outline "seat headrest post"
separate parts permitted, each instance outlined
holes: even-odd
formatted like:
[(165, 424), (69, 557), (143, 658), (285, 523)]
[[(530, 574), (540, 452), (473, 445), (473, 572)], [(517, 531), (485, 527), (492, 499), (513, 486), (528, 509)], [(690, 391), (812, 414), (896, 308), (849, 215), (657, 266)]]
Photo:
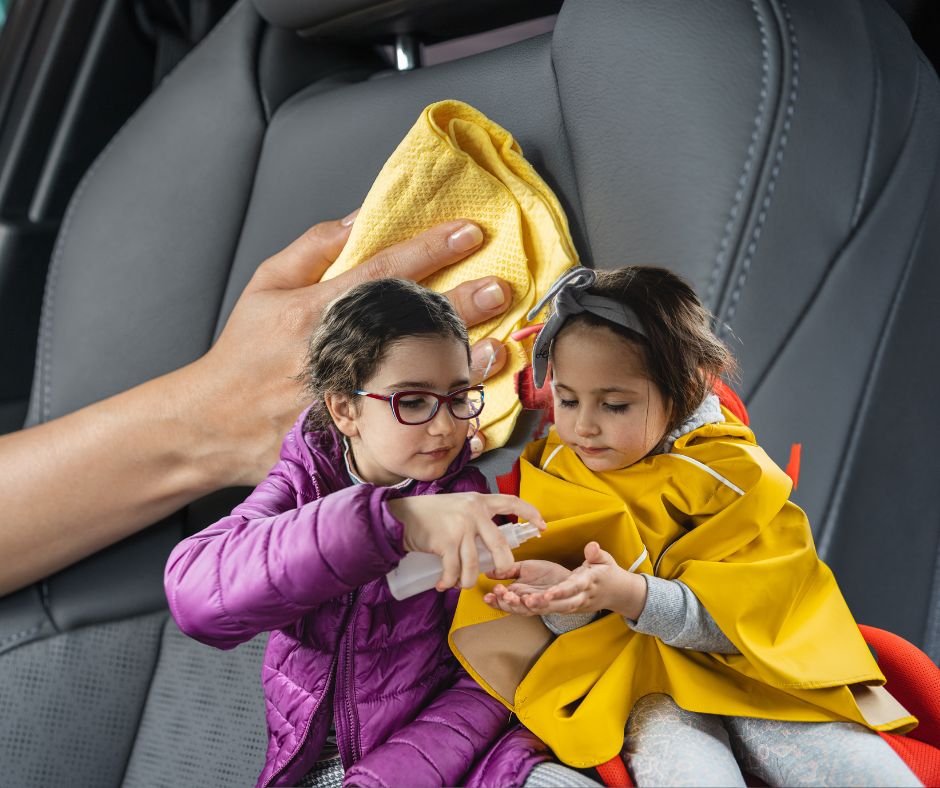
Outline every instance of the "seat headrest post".
[(401, 34), (395, 37), (394, 52), (395, 50), (395, 67), (397, 71), (408, 71), (420, 67), (420, 45), (413, 35)]

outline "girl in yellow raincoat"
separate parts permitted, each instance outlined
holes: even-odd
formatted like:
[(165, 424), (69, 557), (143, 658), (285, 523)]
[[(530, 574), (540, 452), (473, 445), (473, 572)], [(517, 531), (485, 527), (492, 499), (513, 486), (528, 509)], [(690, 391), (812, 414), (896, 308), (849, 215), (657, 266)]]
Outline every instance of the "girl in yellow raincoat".
[(719, 404), (712, 383), (732, 370), (733, 359), (709, 328), (709, 316), (690, 287), (665, 269), (632, 267), (601, 273), (578, 267), (562, 276), (530, 318), (554, 295), (554, 310), (532, 349), (536, 384), (542, 386), (551, 359), (555, 425), (547, 438), (529, 445), (520, 461), (520, 496), (538, 508), (550, 526), (542, 539), (521, 546), (512, 573), (499, 582), (485, 580), (462, 593), (451, 632), (451, 647), (470, 673), (570, 765), (589, 768), (622, 752), (637, 785), (744, 785), (739, 764), (771, 785), (919, 785), (917, 779), (874, 730), (905, 730), (917, 723), (881, 686), (885, 681), (862, 638), (828, 567), (817, 558), (807, 518), (788, 498), (792, 483), (756, 443), (752, 432)]

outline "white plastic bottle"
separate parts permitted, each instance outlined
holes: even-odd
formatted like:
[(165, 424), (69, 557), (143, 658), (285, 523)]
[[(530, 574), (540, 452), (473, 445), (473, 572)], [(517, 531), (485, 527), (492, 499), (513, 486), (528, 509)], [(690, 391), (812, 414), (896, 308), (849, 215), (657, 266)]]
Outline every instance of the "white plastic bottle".
[[(388, 585), (394, 598), (402, 600), (434, 587), (443, 573), (443, 565), (440, 557), (434, 554), (419, 552), (409, 552), (401, 561), (396, 568), (387, 574)], [(499, 527), (510, 548), (514, 549), (529, 539), (540, 536), (538, 526), (527, 522), (505, 524)], [(476, 540), (480, 572), (484, 573), (492, 571), (494, 567), (492, 555), (478, 536)]]

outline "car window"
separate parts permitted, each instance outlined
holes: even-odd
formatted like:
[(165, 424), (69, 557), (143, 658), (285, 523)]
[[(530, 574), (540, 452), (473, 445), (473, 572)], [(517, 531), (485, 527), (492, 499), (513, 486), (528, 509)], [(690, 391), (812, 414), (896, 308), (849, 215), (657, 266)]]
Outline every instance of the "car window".
[(12, 4), (13, 0), (0, 0), (0, 29), (1, 31), (6, 20), (7, 14), (9, 8)]

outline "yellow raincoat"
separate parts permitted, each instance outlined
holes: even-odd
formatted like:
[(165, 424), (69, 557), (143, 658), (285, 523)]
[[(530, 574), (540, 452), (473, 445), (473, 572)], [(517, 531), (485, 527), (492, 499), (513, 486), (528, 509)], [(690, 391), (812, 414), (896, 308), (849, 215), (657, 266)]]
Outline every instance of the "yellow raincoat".
[(606, 614), (589, 625), (554, 638), (538, 619), (500, 613), (482, 602), (495, 583), (483, 577), (475, 588), (462, 592), (449, 639), (456, 656), (483, 687), (513, 710), (524, 724), (550, 746), (564, 763), (585, 767), (603, 763), (621, 751), (625, 723), (636, 700), (650, 693), (667, 693), (684, 709), (696, 712), (797, 721), (856, 721), (878, 730), (907, 730), (917, 723), (880, 685), (885, 681), (858, 630), (829, 568), (817, 557), (806, 515), (788, 500), (791, 482), (756, 443), (752, 432), (724, 409), (725, 423), (707, 424), (679, 438), (670, 453), (651, 456), (623, 470), (593, 474), (555, 434), (529, 445), (522, 456), (520, 496), (537, 507), (548, 522), (547, 533), (515, 550), (516, 557), (554, 560), (571, 568), (583, 562), (583, 545), (594, 539), (626, 569), (680, 581), (690, 587), (741, 655), (719, 655), (671, 647), (654, 637), (631, 631), (620, 615)]

